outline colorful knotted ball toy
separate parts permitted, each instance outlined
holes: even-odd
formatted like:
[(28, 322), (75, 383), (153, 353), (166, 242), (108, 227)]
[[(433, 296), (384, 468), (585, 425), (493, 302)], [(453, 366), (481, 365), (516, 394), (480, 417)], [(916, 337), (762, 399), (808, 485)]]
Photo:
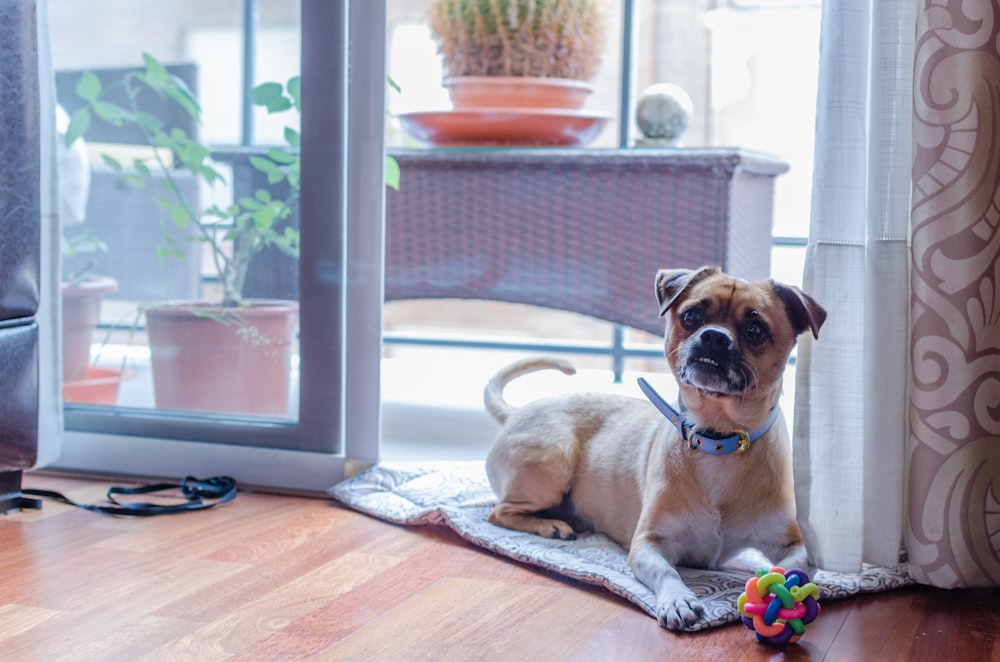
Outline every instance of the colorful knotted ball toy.
[(736, 601), (744, 626), (755, 631), (757, 640), (763, 643), (781, 645), (796, 641), (804, 634), (806, 626), (816, 619), (820, 611), (818, 587), (809, 581), (809, 576), (800, 569), (786, 570), (776, 567), (770, 570), (762, 569), (756, 571), (756, 575), (748, 580), (744, 591)]

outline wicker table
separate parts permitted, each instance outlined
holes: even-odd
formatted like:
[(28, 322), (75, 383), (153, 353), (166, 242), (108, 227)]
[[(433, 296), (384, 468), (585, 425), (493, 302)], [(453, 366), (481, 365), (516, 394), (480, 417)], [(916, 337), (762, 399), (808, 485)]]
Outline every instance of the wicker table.
[(572, 311), (657, 334), (662, 331), (653, 293), (654, 276), (658, 268), (718, 264), (732, 274), (752, 279), (770, 277), (773, 178), (787, 170), (787, 164), (773, 158), (736, 149), (477, 149), (393, 150), (403, 172), (401, 190), (386, 192), (386, 299), (457, 298), (498, 300)]

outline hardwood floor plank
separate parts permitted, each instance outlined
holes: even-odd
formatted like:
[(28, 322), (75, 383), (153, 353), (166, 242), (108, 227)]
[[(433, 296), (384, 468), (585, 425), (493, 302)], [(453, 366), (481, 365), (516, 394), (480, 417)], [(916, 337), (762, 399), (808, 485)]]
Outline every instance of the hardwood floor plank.
[(130, 662), (140, 659), (163, 642), (178, 638), (192, 629), (193, 625), (177, 619), (164, 619), (142, 614), (121, 618), (111, 622), (98, 619), (81, 622), (71, 614), (65, 614), (46, 623), (47, 627), (39, 628), (11, 642), (11, 648), (4, 648), (4, 659), (13, 662), (35, 662), (54, 660), (61, 662)]
[(349, 635), (427, 588), (442, 578), (462, 571), (465, 566), (478, 560), (481, 555), (465, 546), (445, 553), (432, 541), (415, 541), (409, 531), (399, 530), (392, 537), (409, 549), (409, 555), (398, 564), (341, 594), (327, 605), (312, 612), (258, 644), (254, 650), (285, 650), (289, 647), (304, 654), (314, 654)]
[(29, 631), (40, 624), (59, 615), (60, 611), (33, 607), (14, 603), (0, 604), (0, 650), (10, 650), (9, 640)]
[(248, 527), (228, 531), (225, 539), (216, 550), (206, 550), (208, 558), (224, 561), (252, 564), (279, 560), (303, 545), (311, 544), (320, 536), (335, 538), (340, 537), (346, 521), (345, 513), (333, 507), (302, 510), (298, 501), (290, 501), (280, 514), (266, 518), (259, 517), (248, 520)]
[[(977, 590), (973, 591), (940, 591), (927, 598), (925, 611), (916, 634), (910, 659), (944, 659), (948, 657), (957, 660), (971, 660), (980, 659), (1000, 660), (1000, 629), (997, 624), (997, 612), (1000, 608), (1000, 590)], [(989, 651), (988, 655), (980, 658), (984, 651)]]
[[(121, 533), (103, 542), (103, 547), (142, 553), (167, 552), (204, 554), (209, 548), (213, 551), (222, 549), (231, 544), (232, 540), (255, 535), (262, 525), (268, 529), (271, 523), (294, 513), (298, 509), (297, 502), (286, 498), (277, 497), (274, 503), (269, 504), (266, 514), (257, 512), (252, 508), (228, 508), (229, 504), (209, 510), (158, 517), (136, 518), (105, 518), (101, 524), (114, 526)], [(245, 495), (244, 499), (252, 501), (263, 497), (258, 495)], [(158, 503), (161, 499), (151, 500)]]
[(8, 563), (20, 563), (23, 559), (24, 548), (32, 548), (35, 553), (31, 556), (50, 555), (54, 557), (62, 557), (68, 552), (106, 539), (115, 534), (94, 526), (102, 517), (97, 515), (56, 502), (47, 501), (41, 510), (18, 511), (0, 515), (0, 540), (6, 544), (0, 545), (0, 573)]
[[(278, 557), (264, 560), (249, 566), (221, 585), (207, 587), (159, 610), (158, 614), (166, 616), (181, 616), (207, 621), (213, 620), (218, 613), (251, 607), (264, 595), (268, 594), (312, 572), (318, 567), (349, 554), (354, 549), (365, 544), (376, 545), (392, 533), (383, 524), (375, 521), (351, 520), (349, 525), (339, 526), (335, 535), (323, 536), (309, 544)], [(333, 594), (345, 590), (341, 585)]]
[[(445, 578), (314, 658), (318, 660), (379, 659), (438, 660), (442, 661), (543, 659), (555, 662), (568, 659), (579, 645), (575, 632), (601, 626), (613, 616), (619, 607), (607, 601), (595, 600), (586, 594), (530, 585), (459, 578)], [(567, 613), (573, 613), (572, 620), (565, 617)]]
[(331, 558), (315, 566), (308, 572), (287, 580), (269, 584), (266, 590), (251, 580), (245, 585), (257, 597), (248, 601), (243, 601), (236, 610), (220, 605), (213, 618), (188, 636), (162, 649), (165, 655), (184, 657), (202, 652), (212, 659), (222, 659), (256, 647), (259, 642), (280, 631), (328, 604), (339, 595), (368, 580), (383, 573), (401, 561), (398, 556), (351, 551)]
[(787, 645), (779, 649), (756, 642), (754, 634), (739, 623), (694, 633), (667, 632), (643, 612), (628, 609), (622, 611), (604, 627), (594, 632), (573, 658), (574, 662), (600, 661), (612, 659), (647, 659), (652, 650), (664, 658), (698, 660), (714, 660), (732, 658), (734, 651), (739, 651), (738, 659), (749, 661), (778, 659), (785, 660), (822, 660), (835, 635), (838, 624), (843, 622), (843, 614), (838, 620), (836, 612), (826, 623), (829, 631), (825, 633), (819, 628), (819, 620), (807, 630), (806, 635), (796, 643)]
[(0, 581), (5, 596), (15, 596), (15, 601), (41, 607), (66, 611), (83, 611), (93, 608), (95, 602), (105, 604), (115, 612), (126, 611), (134, 606), (153, 609), (188, 595), (191, 591), (230, 576), (243, 569), (242, 565), (186, 558), (182, 555), (167, 555), (151, 564), (147, 555), (104, 549), (95, 545), (78, 549), (57, 559), (47, 557), (42, 564), (16, 571), (10, 584)]
[(891, 661), (910, 659), (913, 642), (913, 634), (919, 625), (927, 606), (927, 599), (919, 593), (896, 609), (888, 610), (878, 607), (894, 597), (887, 594), (870, 596), (863, 600), (851, 600), (852, 608), (834, 644), (833, 660), (862, 659), (856, 656), (867, 656), (871, 659)]

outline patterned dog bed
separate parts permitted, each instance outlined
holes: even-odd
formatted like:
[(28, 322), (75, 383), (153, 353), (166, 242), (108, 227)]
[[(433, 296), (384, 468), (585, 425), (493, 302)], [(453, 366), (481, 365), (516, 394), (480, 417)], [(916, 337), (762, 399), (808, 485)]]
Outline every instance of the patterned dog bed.
[[(536, 565), (583, 582), (599, 585), (632, 602), (655, 618), (655, 595), (632, 575), (625, 550), (606, 536), (597, 533), (585, 534), (572, 541), (552, 540), (495, 526), (486, 519), (495, 502), (482, 461), (419, 465), (378, 465), (331, 488), (328, 493), (339, 501), (359, 511), (386, 521), (409, 526), (436, 525), (448, 526), (469, 542), (498, 554), (526, 563)], [(739, 620), (736, 601), (753, 569), (765, 564), (763, 557), (747, 552), (719, 570), (677, 569), (684, 580), (706, 608), (704, 618), (685, 629), (696, 631)], [(905, 564), (894, 568), (866, 567), (860, 573), (850, 574), (817, 571), (812, 579), (820, 589), (822, 600), (894, 589), (912, 584)]]

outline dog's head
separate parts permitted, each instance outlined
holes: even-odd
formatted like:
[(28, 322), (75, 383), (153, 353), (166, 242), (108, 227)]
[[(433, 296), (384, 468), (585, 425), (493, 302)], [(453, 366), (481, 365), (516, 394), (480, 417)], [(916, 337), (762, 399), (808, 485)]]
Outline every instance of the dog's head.
[(693, 389), (706, 397), (731, 396), (752, 401), (758, 396), (771, 400), (780, 383), (786, 362), (799, 334), (809, 330), (816, 336), (826, 317), (825, 309), (798, 288), (771, 281), (749, 282), (726, 275), (716, 267), (694, 269), (659, 270), (655, 287), (661, 316), (666, 317), (665, 351), (668, 362), (682, 389)]

